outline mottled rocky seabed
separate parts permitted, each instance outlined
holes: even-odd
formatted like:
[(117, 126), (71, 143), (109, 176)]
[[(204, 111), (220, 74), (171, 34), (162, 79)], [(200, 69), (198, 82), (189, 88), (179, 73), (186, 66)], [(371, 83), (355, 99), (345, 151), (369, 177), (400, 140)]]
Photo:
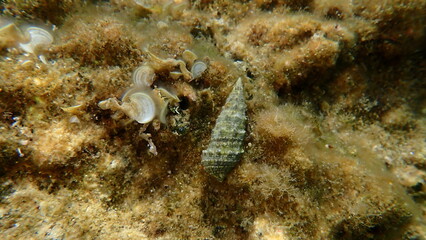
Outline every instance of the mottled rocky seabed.
[[(0, 34), (0, 239), (368, 239), (425, 239), (426, 193), (426, 120), (425, 1), (330, 0), (180, 1), (20, 1), (0, 0), (3, 22), (13, 22), (20, 28), (30, 25), (50, 29), (55, 40), (46, 53), (47, 64), (21, 50), (17, 40), (6, 34)], [(190, 50), (209, 66), (198, 79), (172, 78), (169, 69), (156, 69), (155, 86), (165, 86), (180, 98), (180, 103), (170, 106), (166, 125), (155, 120), (148, 125), (140, 124), (115, 111), (101, 109), (97, 103), (108, 98), (120, 98), (132, 85), (131, 76), (134, 69), (144, 64), (153, 64), (149, 52), (163, 59), (181, 59), (185, 50)], [(214, 123), (228, 94), (239, 77), (243, 79), (246, 93), (248, 121), (244, 156), (235, 168), (222, 183), (206, 173), (200, 163), (202, 150), (207, 146)], [(150, 151), (149, 138), (156, 147), (158, 155)]]

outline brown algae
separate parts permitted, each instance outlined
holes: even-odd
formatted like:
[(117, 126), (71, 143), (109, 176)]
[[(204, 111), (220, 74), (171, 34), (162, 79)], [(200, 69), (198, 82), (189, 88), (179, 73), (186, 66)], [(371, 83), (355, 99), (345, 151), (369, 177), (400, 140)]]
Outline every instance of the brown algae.
[[(423, 239), (425, 235), (426, 197), (425, 88), (425, 1), (348, 1), (317, 0), (305, 1), (190, 1), (184, 0), (112, 1), (18, 1), (6, 0), (1, 3), (0, 37), (0, 239), (309, 239)], [(54, 38), (28, 52), (18, 45), (31, 43), (24, 31), (31, 26), (46, 29)], [(155, 103), (155, 116), (142, 100), (147, 96)], [(103, 109), (98, 105), (105, 100), (115, 103)], [(233, 91), (239, 77), (244, 86)], [(144, 119), (140, 114), (146, 110), (152, 114)], [(237, 100), (225, 100), (237, 92)]]

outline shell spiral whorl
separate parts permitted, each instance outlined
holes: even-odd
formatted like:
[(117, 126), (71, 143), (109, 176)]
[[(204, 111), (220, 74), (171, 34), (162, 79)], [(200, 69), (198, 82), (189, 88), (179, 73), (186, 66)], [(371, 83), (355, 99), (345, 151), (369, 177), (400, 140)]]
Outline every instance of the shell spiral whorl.
[(244, 151), (243, 146), (246, 129), (246, 108), (247, 108), (244, 97), (244, 90), (241, 78), (239, 78), (235, 84), (233, 89), (229, 95), (217, 119), (215, 127), (213, 129), (209, 145), (206, 150), (202, 151), (202, 160), (201, 162), (207, 172), (216, 177), (219, 181), (223, 181), (228, 173), (232, 170), (239, 161), (241, 156)]

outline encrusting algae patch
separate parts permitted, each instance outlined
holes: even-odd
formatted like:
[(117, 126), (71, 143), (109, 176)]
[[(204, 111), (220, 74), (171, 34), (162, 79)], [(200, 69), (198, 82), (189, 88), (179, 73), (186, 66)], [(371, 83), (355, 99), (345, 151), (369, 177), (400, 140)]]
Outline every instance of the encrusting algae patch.
[[(309, 0), (303, 1), (187, 1), (183, 0), (121, 1), (5, 1), (0, 2), (0, 233), (0, 239), (426, 239), (426, 148), (425, 47), (426, 1), (388, 1)], [(245, 131), (244, 139), (238, 136), (238, 161), (221, 182), (207, 172), (202, 163), (202, 154), (212, 138), (212, 131), (221, 133), (213, 138), (221, 155), (230, 134)], [(240, 97), (245, 99), (247, 124), (243, 128), (213, 130), (227, 98), (239, 78), (245, 87)], [(43, 35), (46, 41), (32, 54), (25, 46), (33, 46), (28, 29)], [(154, 102), (156, 112), (145, 118), (139, 114), (149, 112), (147, 102)], [(114, 105), (104, 106), (105, 99)]]

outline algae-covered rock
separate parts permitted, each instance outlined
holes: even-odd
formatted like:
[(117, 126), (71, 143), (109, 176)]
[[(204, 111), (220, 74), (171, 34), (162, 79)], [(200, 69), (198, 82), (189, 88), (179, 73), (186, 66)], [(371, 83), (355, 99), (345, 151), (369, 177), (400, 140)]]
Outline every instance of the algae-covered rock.
[[(424, 1), (374, 1), (324, 0), (290, 1), (261, 0), (249, 1), (197, 1), (175, 0), (135, 1), (1, 1), (0, 68), (0, 239), (394, 239), (424, 239), (426, 215), (425, 70), (425, 41), (426, 5)], [(247, 123), (244, 140), (239, 138), (238, 154), (243, 153), (241, 159), (222, 182), (207, 173), (201, 163), (202, 151), (207, 148), (217, 119), (235, 82), (240, 77), (244, 83), (244, 91), (239, 95), (247, 104)], [(52, 44), (43, 49), (44, 62), (39, 60), (39, 54), (28, 54), (19, 45), (28, 43), (22, 35), (28, 27), (43, 28), (53, 36)], [(126, 103), (130, 95), (143, 93), (162, 101), (154, 119), (136, 121), (132, 110), (144, 111), (144, 102), (132, 97), (138, 104)], [(222, 144), (217, 155), (230, 154)], [(100, 104), (106, 99), (116, 103), (113, 107)], [(223, 129), (231, 134), (236, 129)], [(228, 139), (216, 139), (218, 144)]]

